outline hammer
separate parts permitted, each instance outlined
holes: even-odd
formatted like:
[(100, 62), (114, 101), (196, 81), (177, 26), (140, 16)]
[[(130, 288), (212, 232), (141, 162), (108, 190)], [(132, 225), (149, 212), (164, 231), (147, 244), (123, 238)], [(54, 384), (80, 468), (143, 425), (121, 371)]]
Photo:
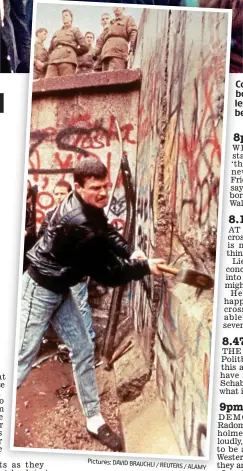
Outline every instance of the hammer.
[(206, 290), (207, 289), (211, 289), (214, 285), (214, 280), (208, 275), (189, 268), (185, 269), (181, 269), (175, 268), (167, 265), (157, 264), (158, 268), (163, 272), (171, 274), (176, 276), (176, 280), (183, 283), (202, 289)]
[(105, 369), (109, 370), (114, 362), (119, 358), (126, 352), (132, 348), (131, 346), (132, 342), (130, 339), (126, 344), (122, 345), (113, 355), (112, 358), (108, 361), (104, 357), (102, 360), (95, 364), (95, 367), (97, 367), (101, 365), (104, 365)]

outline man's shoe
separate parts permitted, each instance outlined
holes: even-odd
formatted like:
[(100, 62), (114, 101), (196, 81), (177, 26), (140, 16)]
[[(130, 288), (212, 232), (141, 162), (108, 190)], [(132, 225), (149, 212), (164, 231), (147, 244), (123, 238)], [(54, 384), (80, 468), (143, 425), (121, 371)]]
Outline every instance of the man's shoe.
[(98, 440), (104, 445), (111, 449), (113, 451), (122, 451), (123, 445), (122, 447), (122, 442), (119, 436), (115, 434), (107, 424), (104, 424), (98, 428), (98, 433), (96, 434), (92, 432), (91, 432), (87, 429), (88, 433), (92, 436)]

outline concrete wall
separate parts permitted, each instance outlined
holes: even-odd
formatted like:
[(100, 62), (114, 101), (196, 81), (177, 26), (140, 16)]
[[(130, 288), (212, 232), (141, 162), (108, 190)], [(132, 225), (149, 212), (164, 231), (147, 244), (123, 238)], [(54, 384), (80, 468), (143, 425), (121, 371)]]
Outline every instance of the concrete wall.
[[(168, 264), (175, 262), (178, 267), (184, 265), (214, 274), (219, 180), (220, 168), (227, 26), (227, 16), (221, 13), (181, 12), (160, 12), (145, 10), (142, 17), (134, 65), (142, 70), (142, 82), (139, 107), (137, 170), (137, 214), (136, 237), (137, 244), (150, 256), (163, 256)], [(210, 359), (213, 291), (202, 293), (197, 297), (196, 289), (181, 283), (177, 283), (166, 275), (162, 281), (156, 283), (149, 279), (136, 285), (133, 294), (133, 318), (147, 362), (152, 366), (155, 360), (158, 389), (167, 411), (183, 455), (204, 455), (207, 430), (208, 390)]]

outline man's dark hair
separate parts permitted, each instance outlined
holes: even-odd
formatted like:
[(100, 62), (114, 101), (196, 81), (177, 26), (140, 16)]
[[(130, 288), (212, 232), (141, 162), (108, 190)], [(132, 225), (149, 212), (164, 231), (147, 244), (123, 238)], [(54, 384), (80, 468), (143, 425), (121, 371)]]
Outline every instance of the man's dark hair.
[(73, 21), (73, 12), (72, 14), (71, 10), (67, 9), (65, 9), (62, 11), (62, 15), (64, 12), (68, 12), (70, 15)]
[(68, 192), (72, 191), (72, 187), (70, 183), (68, 181), (64, 180), (61, 180), (57, 182), (54, 187), (54, 192), (57, 187), (62, 187), (66, 188)]
[(38, 34), (43, 32), (44, 30), (48, 35), (48, 30), (45, 28), (41, 28), (37, 29), (35, 34), (36, 34), (37, 37), (38, 35)]
[(86, 36), (86, 35), (91, 34), (92, 34), (93, 38), (94, 41), (95, 37), (95, 36), (93, 32), (89, 31), (88, 31), (85, 33), (85, 38)]
[(108, 173), (108, 171), (105, 165), (99, 160), (94, 157), (86, 157), (76, 164), (73, 173), (74, 178), (74, 182), (78, 183), (81, 187), (83, 187), (85, 183), (86, 179), (92, 178), (93, 177), (99, 180), (101, 180), (107, 177)]

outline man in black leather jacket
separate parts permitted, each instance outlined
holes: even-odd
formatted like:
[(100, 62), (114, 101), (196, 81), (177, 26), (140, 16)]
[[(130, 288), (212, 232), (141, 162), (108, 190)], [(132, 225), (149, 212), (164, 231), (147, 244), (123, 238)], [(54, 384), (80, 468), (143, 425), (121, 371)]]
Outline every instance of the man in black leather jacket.
[[(87, 330), (91, 338), (91, 340), (95, 341), (95, 337), (96, 335), (92, 325), (92, 316), (90, 307), (88, 301), (88, 285), (87, 276), (82, 280), (74, 286), (71, 287), (72, 293), (76, 301), (85, 324)], [(72, 190), (72, 186), (68, 181), (64, 180), (59, 180), (56, 184), (53, 191), (53, 195), (56, 206), (47, 212), (38, 232), (38, 238), (44, 235), (45, 229), (47, 228), (50, 221), (57, 207), (65, 198)]]
[(22, 305), (20, 324), (19, 357), (18, 386), (20, 386), (29, 372), (38, 351), (44, 331), (50, 322), (57, 333), (68, 347), (70, 351), (77, 392), (86, 420), (86, 425), (88, 432), (114, 451), (122, 451), (121, 439), (108, 427), (101, 415), (94, 368), (94, 347), (88, 335), (82, 318), (72, 295), (70, 288), (86, 275), (107, 286), (118, 286), (133, 280), (138, 280), (151, 273), (161, 275), (158, 263), (163, 263), (163, 259), (131, 259), (132, 250), (121, 235), (108, 223), (103, 211), (108, 202), (108, 186), (109, 182), (107, 168), (95, 158), (85, 158), (76, 167), (74, 171), (75, 191), (70, 193), (56, 209), (42, 237), (28, 253), (30, 265), (23, 278)]

